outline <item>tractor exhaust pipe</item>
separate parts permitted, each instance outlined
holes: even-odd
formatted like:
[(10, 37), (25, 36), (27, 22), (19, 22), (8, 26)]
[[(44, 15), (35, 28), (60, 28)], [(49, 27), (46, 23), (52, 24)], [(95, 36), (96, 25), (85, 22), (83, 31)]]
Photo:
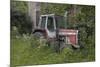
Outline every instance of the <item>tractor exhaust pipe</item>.
[(66, 11), (64, 15), (65, 25), (66, 30), (67, 28), (67, 17), (68, 11)]

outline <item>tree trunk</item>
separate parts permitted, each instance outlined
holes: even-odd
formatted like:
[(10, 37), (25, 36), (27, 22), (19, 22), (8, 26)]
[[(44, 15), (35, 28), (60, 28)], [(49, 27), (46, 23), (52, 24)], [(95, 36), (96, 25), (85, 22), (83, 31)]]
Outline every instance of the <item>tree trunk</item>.
[(39, 21), (40, 11), (40, 3), (38, 2), (28, 2), (28, 12), (32, 22), (32, 32), (37, 26)]

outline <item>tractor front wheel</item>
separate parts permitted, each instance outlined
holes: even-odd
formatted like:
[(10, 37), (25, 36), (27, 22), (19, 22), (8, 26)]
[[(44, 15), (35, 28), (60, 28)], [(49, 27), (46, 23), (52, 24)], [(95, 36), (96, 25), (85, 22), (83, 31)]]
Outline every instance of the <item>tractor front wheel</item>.
[(65, 38), (64, 37), (60, 37), (56, 42), (55, 47), (56, 52), (61, 52), (66, 46), (65, 42)]

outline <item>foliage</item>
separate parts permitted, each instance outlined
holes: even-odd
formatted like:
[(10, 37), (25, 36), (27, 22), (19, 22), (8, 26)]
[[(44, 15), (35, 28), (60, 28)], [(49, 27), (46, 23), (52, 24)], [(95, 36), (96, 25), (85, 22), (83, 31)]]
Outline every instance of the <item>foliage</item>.
[(42, 6), (41, 9), (41, 14), (50, 14), (55, 13), (53, 14), (64, 16), (65, 11), (68, 10), (70, 10), (68, 9), (72, 7), (72, 5), (61, 4), (49, 3), (42, 3), (41, 6)]
[(28, 15), (28, 7), (26, 2), (12, 1), (11, 2), (11, 29), (12, 31), (12, 27), (15, 26), (18, 28), (18, 32), (21, 34), (26, 33), (30, 33), (32, 28), (32, 23), (31, 25), (30, 17)]
[[(53, 52), (55, 51), (51, 48), (46, 46), (41, 46), (40, 48), (36, 48), (39, 46), (35, 46), (39, 44), (40, 43), (35, 40), (37, 39), (30, 39), (32, 38), (28, 39), (23, 38), (25, 37), (21, 37), (17, 39), (11, 39), (11, 65), (12, 67), (20, 65), (30, 65), (45, 64), (51, 64), (66, 63), (80, 62), (84, 62), (93, 61), (95, 60), (95, 51), (93, 46), (91, 46), (91, 42), (87, 41), (87, 49), (86, 47), (84, 51), (84, 49), (75, 50), (69, 49), (71, 48), (66, 48), (60, 53)], [(34, 43), (31, 43), (32, 42)]]

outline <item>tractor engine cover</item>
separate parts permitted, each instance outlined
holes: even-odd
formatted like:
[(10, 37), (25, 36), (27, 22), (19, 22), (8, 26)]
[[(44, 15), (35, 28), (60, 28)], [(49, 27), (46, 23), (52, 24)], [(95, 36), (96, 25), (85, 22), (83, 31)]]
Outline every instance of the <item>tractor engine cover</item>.
[(64, 36), (66, 39), (66, 44), (70, 44), (74, 45), (78, 44), (78, 30), (66, 29), (60, 29), (59, 31), (59, 35), (62, 36)]

